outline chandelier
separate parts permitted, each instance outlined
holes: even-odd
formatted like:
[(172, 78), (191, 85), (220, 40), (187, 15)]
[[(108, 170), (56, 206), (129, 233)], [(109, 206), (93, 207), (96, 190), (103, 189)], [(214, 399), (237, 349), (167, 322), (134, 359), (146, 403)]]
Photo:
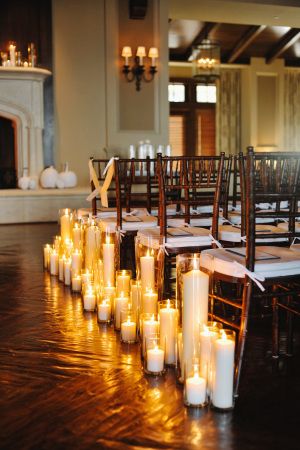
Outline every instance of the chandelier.
[(193, 77), (198, 81), (206, 83), (213, 83), (219, 77), (220, 65), (220, 45), (216, 41), (212, 41), (208, 39), (204, 39), (200, 44), (193, 47), (192, 59), (193, 65)]

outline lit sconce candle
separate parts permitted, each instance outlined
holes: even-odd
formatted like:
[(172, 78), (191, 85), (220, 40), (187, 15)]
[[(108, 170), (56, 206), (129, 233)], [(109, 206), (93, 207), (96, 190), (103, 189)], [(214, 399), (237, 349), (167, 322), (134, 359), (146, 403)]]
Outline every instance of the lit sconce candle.
[(70, 258), (66, 258), (64, 262), (64, 284), (68, 286), (72, 285), (71, 284), (71, 260)]
[(50, 274), (53, 275), (58, 275), (58, 254), (54, 248), (50, 253)]
[(233, 392), (234, 370), (235, 337), (235, 333), (230, 330), (220, 330), (220, 337), (214, 341), (213, 348), (213, 360), (212, 383), (212, 402), (213, 406), (223, 409), (228, 409), (233, 407)]
[(147, 371), (151, 373), (159, 373), (163, 372), (164, 368), (164, 350), (160, 348), (156, 345), (154, 348), (148, 349), (147, 350), (146, 358), (147, 360)]
[(94, 311), (96, 306), (96, 296), (92, 285), (88, 285), (84, 292), (83, 299), (84, 310), (89, 311)]
[(122, 57), (124, 57), (125, 61), (125, 65), (129, 66), (129, 59), (132, 55), (132, 52), (131, 47), (127, 46), (124, 46), (122, 50)]
[(137, 49), (136, 55), (139, 59), (139, 64), (142, 65), (143, 65), (143, 59), (146, 55), (146, 51), (144, 46), (139, 46)]
[(62, 240), (65, 241), (68, 239), (71, 239), (71, 229), (72, 215), (69, 209), (67, 208), (63, 210), (60, 218), (61, 234)]
[(72, 253), (71, 258), (71, 268), (73, 273), (80, 273), (82, 268), (82, 256), (81, 251), (80, 251), (77, 249)]
[(111, 318), (111, 302), (109, 298), (105, 298), (98, 304), (97, 309), (98, 321), (101, 322), (106, 323), (110, 322)]
[(157, 292), (153, 292), (153, 290), (151, 289), (143, 293), (142, 306), (142, 312), (145, 313), (149, 313), (153, 314), (157, 313), (158, 296)]
[(146, 291), (146, 289), (154, 289), (155, 287), (155, 273), (154, 256), (151, 255), (149, 249), (148, 249), (146, 255), (141, 257), (140, 258), (141, 280), (142, 291)]
[(131, 271), (127, 270), (119, 270), (121, 271), (117, 271), (116, 282), (116, 291), (118, 296), (121, 292), (129, 294), (130, 292), (130, 285), (131, 275)]
[(134, 321), (132, 316), (128, 315), (127, 319), (121, 322), (121, 338), (122, 342), (128, 343), (132, 343), (136, 342), (136, 322)]
[(151, 65), (153, 68), (156, 64), (156, 59), (157, 59), (159, 55), (158, 53), (158, 49), (155, 47), (151, 47), (149, 50), (148, 57), (151, 58)]
[(50, 244), (45, 244), (43, 248), (43, 260), (44, 268), (47, 269), (49, 268), (50, 258), (50, 254), (51, 248)]
[(110, 236), (106, 236), (106, 240), (103, 244), (103, 280), (105, 285), (109, 285), (110, 284), (114, 285), (115, 281), (115, 244), (111, 242)]
[(82, 284), (82, 280), (80, 275), (74, 275), (76, 276), (72, 276), (72, 291), (77, 292), (81, 292)]
[(10, 60), (10, 64), (11, 66), (15, 66), (15, 58), (16, 46), (14, 44), (10, 44), (9, 47)]
[(183, 362), (184, 364), (192, 359), (195, 355), (199, 355), (200, 338), (199, 327), (203, 324), (207, 323), (208, 315), (208, 300), (209, 276), (205, 273), (199, 270), (199, 258), (194, 257), (192, 263), (193, 269), (188, 272), (183, 274), (183, 309), (182, 320), (183, 342)]
[(74, 248), (80, 248), (81, 242), (81, 229), (80, 225), (76, 222), (74, 225), (72, 232), (72, 236)]
[(161, 346), (165, 348), (166, 355), (165, 356), (165, 362), (170, 365), (176, 363), (176, 343), (177, 331), (178, 315), (178, 311), (175, 307), (174, 303), (169, 300), (160, 303), (159, 313), (160, 321), (160, 342)]
[(124, 292), (121, 292), (119, 296), (115, 298), (115, 318), (114, 316), (115, 322), (115, 328), (116, 330), (120, 330), (121, 318), (121, 310), (127, 309), (129, 299)]
[(66, 257), (65, 255), (61, 255), (63, 256), (59, 257), (59, 280), (63, 282), (64, 280), (64, 265)]

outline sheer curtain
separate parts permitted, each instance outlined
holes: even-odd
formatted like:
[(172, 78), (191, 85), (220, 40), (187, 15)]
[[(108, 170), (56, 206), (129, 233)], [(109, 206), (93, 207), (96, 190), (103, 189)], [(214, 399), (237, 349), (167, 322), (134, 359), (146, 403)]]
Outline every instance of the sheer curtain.
[(300, 151), (300, 72), (291, 70), (292, 71), (287, 70), (284, 77), (284, 149), (288, 151)]
[(241, 73), (239, 69), (221, 69), (220, 76), (217, 85), (217, 93), (218, 91), (216, 110), (216, 145), (217, 153), (223, 151), (227, 154), (235, 154), (241, 151), (240, 145), (241, 125)]

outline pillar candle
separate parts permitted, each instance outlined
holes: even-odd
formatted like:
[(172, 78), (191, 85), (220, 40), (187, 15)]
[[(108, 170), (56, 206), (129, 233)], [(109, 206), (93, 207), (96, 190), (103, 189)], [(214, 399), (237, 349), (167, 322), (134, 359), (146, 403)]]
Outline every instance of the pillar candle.
[(218, 338), (218, 332), (210, 329), (204, 325), (204, 330), (200, 332), (200, 372), (201, 376), (206, 378), (210, 381), (211, 361), (211, 357), (213, 341)]
[[(199, 354), (199, 331), (201, 325), (207, 323), (208, 313), (208, 299), (209, 277), (207, 274), (197, 269), (193, 269), (190, 271), (183, 274), (183, 314), (182, 321), (183, 343), (183, 358), (182, 367), (187, 361), (191, 360), (194, 356)], [(195, 268), (198, 261), (195, 259)]]
[(223, 332), (220, 338), (215, 340), (213, 346), (213, 362), (212, 385), (212, 403), (215, 407), (225, 409), (233, 407), (233, 391), (234, 369), (234, 362), (235, 342), (232, 340), (227, 338), (225, 332)]
[(110, 242), (110, 238), (106, 236), (106, 241), (103, 245), (103, 280), (105, 285), (111, 284), (114, 285), (115, 281), (115, 244)]
[(148, 251), (146, 256), (144, 256), (140, 257), (141, 280), (142, 291), (146, 291), (146, 289), (154, 289), (155, 287), (155, 273), (154, 256), (151, 256), (149, 250)]
[(135, 281), (137, 282), (131, 284), (131, 297), (130, 295), (131, 300), (132, 310), (136, 313), (137, 317), (139, 316), (141, 299), (141, 285), (139, 281)]
[(104, 286), (103, 289), (103, 295), (104, 297), (113, 298), (115, 297), (116, 290), (114, 286), (108, 285), (109, 286)]
[(82, 285), (85, 285), (89, 283), (92, 279), (92, 272), (89, 271), (89, 269), (87, 269), (83, 272), (82, 273)]
[(16, 46), (12, 44), (10, 44), (9, 47), (10, 58), (10, 62), (11, 66), (15, 66), (15, 54)]
[(127, 308), (129, 299), (125, 294), (124, 292), (121, 292), (119, 297), (116, 297), (115, 300), (115, 327), (118, 331), (120, 328), (121, 310)]
[(111, 306), (110, 299), (105, 299), (100, 303), (99, 303), (97, 307), (98, 319), (99, 322), (109, 322), (111, 318)]
[(71, 266), (72, 272), (73, 274), (77, 273), (77, 274), (81, 272), (82, 266), (82, 256), (81, 252), (77, 249), (72, 253), (71, 260)]
[(145, 313), (156, 314), (157, 312), (157, 308), (158, 294), (150, 289), (150, 290), (144, 293), (143, 292), (142, 308), (142, 312)]
[(47, 269), (49, 268), (50, 258), (50, 248), (51, 250), (50, 244), (46, 244), (43, 249), (43, 256), (44, 268)]
[(64, 264), (64, 284), (68, 286), (71, 284), (71, 259), (67, 258), (69, 259), (65, 259)]
[(74, 248), (80, 248), (81, 242), (81, 227), (77, 224), (79, 223), (75, 223), (75, 224), (72, 231), (72, 236)]
[(60, 219), (61, 231), (61, 236), (63, 241), (64, 241), (71, 238), (71, 220), (72, 218), (70, 213), (69, 215), (69, 210), (67, 209), (65, 209), (65, 211), (63, 215), (62, 215)]
[(122, 341), (127, 342), (135, 342), (136, 340), (136, 323), (129, 317), (127, 320), (127, 321), (121, 323), (121, 337)]
[(205, 403), (206, 399), (206, 379), (201, 377), (200, 377), (198, 373), (195, 373), (193, 377), (188, 377), (185, 381), (185, 394), (187, 402), (191, 405), (200, 405)]
[(147, 356), (146, 354), (147, 360), (147, 371), (155, 373), (162, 372), (164, 368), (164, 351), (157, 347), (155, 347), (151, 349), (147, 349)]
[(65, 259), (66, 259), (65, 255), (62, 255), (59, 259), (59, 279), (60, 281), (64, 281), (64, 267)]
[(130, 275), (124, 270), (122, 270), (120, 274), (117, 275), (116, 282), (116, 292), (118, 296), (122, 292), (130, 294)]
[(55, 249), (50, 252), (50, 274), (53, 275), (58, 275), (58, 254)]
[(157, 334), (159, 330), (159, 324), (158, 320), (155, 320), (155, 317), (153, 313), (152, 317), (145, 319), (143, 319), (142, 324), (142, 345), (143, 355), (145, 352), (145, 346), (146, 338), (150, 337), (150, 335)]
[(93, 266), (93, 263), (98, 257), (100, 241), (100, 233), (101, 235), (99, 228), (96, 226), (94, 221), (91, 221), (89, 226), (88, 226), (86, 230), (85, 251), (85, 266), (91, 270), (92, 270)]
[(160, 322), (160, 343), (161, 347), (165, 349), (165, 360), (166, 364), (175, 364), (176, 360), (176, 345), (177, 329), (178, 313), (177, 309), (171, 307), (170, 302), (166, 304), (166, 307), (161, 307), (159, 312)]
[(79, 275), (74, 275), (76, 276), (72, 276), (72, 290), (75, 292), (81, 292), (82, 284), (81, 276)]
[(96, 296), (92, 286), (88, 286), (83, 296), (83, 301), (84, 309), (87, 311), (94, 311), (96, 306)]

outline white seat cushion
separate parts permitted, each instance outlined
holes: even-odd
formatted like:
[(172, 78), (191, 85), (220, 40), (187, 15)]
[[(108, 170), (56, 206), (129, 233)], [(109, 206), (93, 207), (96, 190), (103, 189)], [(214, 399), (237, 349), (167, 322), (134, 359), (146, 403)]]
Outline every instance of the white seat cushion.
[[(157, 227), (157, 218), (150, 215), (136, 216), (130, 216), (128, 215), (123, 217), (122, 224), (122, 230), (127, 231), (136, 231), (145, 228)], [(117, 221), (116, 217), (108, 217), (100, 220), (101, 229), (104, 230), (108, 229), (111, 230), (115, 230), (117, 226)]]
[[(288, 223), (286, 222), (280, 222), (282, 223), (278, 223), (277, 227), (282, 230), (287, 232), (288, 230)], [(295, 231), (300, 232), (300, 223), (295, 223)]]
[[(117, 208), (113, 207), (100, 207), (102, 208), (97, 208), (97, 218), (117, 217)], [(92, 209), (90, 208), (81, 208), (77, 210), (77, 212), (78, 218), (87, 217), (92, 214)], [(148, 215), (148, 212), (146, 208), (131, 208), (131, 214), (135, 215), (136, 216), (144, 215)], [(128, 212), (127, 214), (125, 207), (122, 211), (122, 217), (128, 216)]]
[[(240, 212), (230, 212), (230, 214), (228, 214), (229, 221), (233, 224), (236, 225), (240, 225), (241, 223), (241, 215), (238, 213)], [(271, 223), (275, 222), (276, 219), (275, 218), (267, 217), (256, 217), (256, 223), (260, 224)], [(270, 210), (262, 210), (260, 211), (261, 213), (266, 212), (270, 212)]]
[[(256, 259), (254, 272), (266, 278), (277, 278), (283, 276), (290, 276), (300, 274), (300, 251), (299, 253), (288, 248), (271, 246), (259, 246), (256, 250)], [(202, 250), (200, 258), (200, 263), (202, 267), (211, 270), (212, 264), (211, 258), (213, 257), (213, 263), (214, 271), (229, 276), (240, 278), (244, 278), (244, 272), (242, 268), (234, 263), (235, 261), (245, 267), (245, 257), (238, 253), (244, 253), (246, 249), (245, 247), (238, 247), (240, 248), (224, 249), (216, 249)]]
[[(236, 243), (241, 242), (241, 232), (239, 228), (231, 225), (220, 225), (219, 228), (219, 232), (218, 239), (221, 241), (231, 242)], [(284, 229), (283, 231), (272, 225), (258, 224), (256, 226), (256, 231), (261, 234), (268, 233), (278, 233), (276, 234), (284, 233)], [(257, 238), (255, 242), (263, 242), (267, 243), (274, 242), (283, 242), (288, 240), (285, 238), (275, 237), (277, 238), (269, 238), (263, 239)]]
[[(201, 228), (187, 227), (168, 228), (168, 233), (165, 244), (167, 248), (189, 247), (199, 246), (204, 247), (211, 246), (212, 241), (210, 231), (206, 229)], [(160, 229), (157, 227), (138, 231), (137, 237), (138, 236), (142, 244), (147, 245), (152, 241), (154, 246), (158, 246), (161, 242)]]

